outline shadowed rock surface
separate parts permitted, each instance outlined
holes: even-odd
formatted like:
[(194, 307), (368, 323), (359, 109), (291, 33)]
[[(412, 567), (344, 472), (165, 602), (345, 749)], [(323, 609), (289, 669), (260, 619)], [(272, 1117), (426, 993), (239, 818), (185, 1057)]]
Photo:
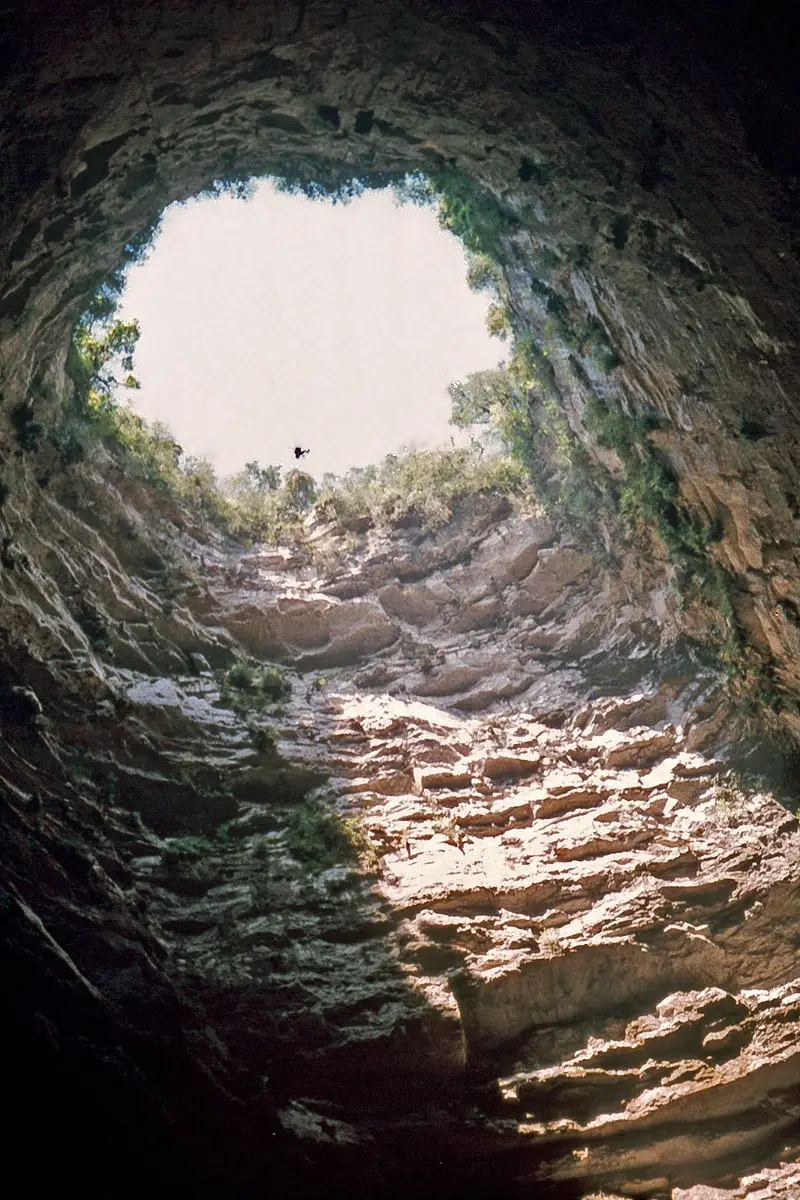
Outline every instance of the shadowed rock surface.
[[(764, 16), (737, 23), (713, 7), (647, 16), (588, 5), (515, 11), (468, 5), (186, 4), (160, 3), (9, 8), (0, 89), (0, 385), (2, 389), (0, 890), (6, 1158), (40, 1195), (68, 1182), (88, 1195), (399, 1195), (767, 1200), (800, 1195), (800, 836), (797, 819), (798, 636), (797, 149), (790, 56)], [(52, 436), (72, 388), (63, 370), (71, 326), (126, 244), (173, 199), (192, 195), (219, 176), (329, 168), (340, 176), (453, 166), (481, 180), (505, 214), (499, 249), (516, 330), (549, 339), (552, 393), (594, 466), (619, 479), (624, 464), (583, 419), (592, 399), (656, 415), (650, 441), (677, 481), (682, 503), (717, 531), (708, 553), (728, 574), (736, 622), (776, 689), (769, 738), (713, 652), (721, 616), (703, 595), (681, 595), (677, 571), (655, 536), (623, 542), (613, 521), (593, 546), (494, 494), (471, 498), (439, 531), (366, 529), (355, 539), (317, 513), (308, 525), (317, 556), (235, 544), (186, 508), (125, 475), (114, 455), (66, 465)], [(283, 710), (257, 717), (221, 687), (221, 673), (241, 652), (282, 664), (294, 686)], [(319, 811), (338, 814), (350, 843), (326, 847)], [(761, 774), (749, 784), (729, 772), (742, 764)]]

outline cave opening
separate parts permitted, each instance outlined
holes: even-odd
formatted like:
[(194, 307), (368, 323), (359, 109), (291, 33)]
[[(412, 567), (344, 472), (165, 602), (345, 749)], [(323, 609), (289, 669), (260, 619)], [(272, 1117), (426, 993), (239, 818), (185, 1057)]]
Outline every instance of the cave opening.
[[(219, 476), (234, 474), (250, 459), (286, 468), (295, 465), (292, 449), (300, 441), (312, 448), (302, 465), (316, 478), (375, 463), (402, 448), (428, 448), (467, 437), (449, 424), (448, 384), (476, 370), (494, 366), (501, 354), (484, 326), (490, 299), (466, 286), (467, 264), (456, 240), (437, 223), (432, 196), (426, 207), (401, 202), (400, 189), (367, 190), (342, 202), (276, 189), (275, 181), (252, 181), (242, 200), (223, 194), (182, 204), (164, 214), (143, 262), (129, 268), (114, 317), (141, 324), (133, 362), (139, 388), (132, 397), (142, 416), (166, 423), (188, 454), (208, 459)], [(417, 196), (424, 196), (422, 179), (416, 181)]]
[[(776, 67), (766, 89), (742, 29), (719, 19), (722, 5), (618, 16), (595, 4), (516, 6), (292, 3), (59, 6), (37, 1), (9, 17), (11, 54), (0, 79), (3, 260), (0, 267), (2, 746), (2, 1031), (7, 1043), (8, 1155), (36, 1182), (77, 1181), (87, 1194), (255, 1194), (491, 1196), (577, 1200), (600, 1194), (683, 1200), (708, 1191), (789, 1196), (797, 1193), (798, 821), (766, 788), (727, 771), (738, 748), (796, 742), (800, 725), (797, 381), (796, 133), (785, 44), (757, 61)], [(263, 534), (235, 540), (204, 510), (115, 455), (84, 455), (70, 408), (80, 376), (68, 354), (69, 337), (89, 298), (168, 203), (198, 195), (215, 180), (281, 175), (327, 190), (419, 172), (439, 184), (457, 233), (498, 285), (490, 323), (508, 339), (511, 376), (458, 392), (461, 418), (502, 434), (517, 471), (430, 510), (331, 507), (300, 553)]]
[[(535, 381), (513, 332), (508, 286), (501, 267), (502, 235), (515, 221), (469, 174), (454, 171), (425, 174), (420, 171), (323, 183), (316, 178), (219, 179), (200, 196), (174, 205), (126, 244), (123, 264), (107, 275), (74, 328), (66, 366), (73, 394), (51, 440), (57, 475), (112, 448), (121, 467), (246, 539), (303, 543), (307, 518), (334, 512), (353, 526), (405, 519), (429, 529), (449, 518), (461, 498), (493, 489), (538, 503), (526, 477), (534, 449), (523, 428)], [(26, 444), (36, 440), (42, 428), (24, 408), (18, 435)], [(569, 312), (546, 291), (551, 310), (569, 325)], [(511, 354), (500, 360), (498, 343), (511, 335)]]

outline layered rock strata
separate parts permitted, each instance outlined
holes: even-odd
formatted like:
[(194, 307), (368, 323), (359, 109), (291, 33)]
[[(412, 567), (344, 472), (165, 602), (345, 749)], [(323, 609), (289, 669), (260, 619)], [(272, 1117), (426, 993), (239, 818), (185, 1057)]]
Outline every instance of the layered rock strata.
[[(766, 19), (674, 4), (644, 15), (601, 7), (355, 4), (35, 3), (6, 10), (0, 86), (0, 262), (2, 799), (0, 925), (7, 1094), (4, 1158), (50, 1190), (70, 1179), (88, 1194), (251, 1194), (265, 1186), (341, 1194), (629, 1195), (695, 1200), (788, 1197), (797, 1193), (797, 836), (791, 787), (792, 759), (761, 755), (772, 779), (748, 788), (726, 774), (753, 747), (709, 656), (681, 636), (707, 641), (715, 613), (683, 603), (659, 546), (609, 546), (616, 569), (487, 496), (434, 537), (370, 535), (355, 552), (332, 530), (317, 531), (329, 574), (289, 554), (238, 550), (186, 511), (127, 479), (111, 457), (77, 467), (64, 460), (61, 422), (72, 393), (63, 369), (71, 325), (127, 243), (168, 204), (225, 177), (275, 171), (305, 178), (452, 168), (478, 181), (502, 222), (496, 241), (513, 327), (547, 351), (549, 396), (592, 464), (621, 483), (625, 464), (589, 427), (593, 401), (649, 418), (649, 445), (711, 540), (703, 552), (724, 569), (739, 634), (769, 664), (785, 730), (798, 730), (797, 393), (796, 64), (781, 34), (764, 43)], [(217, 675), (241, 651), (281, 661), (296, 681), (275, 744), (227, 706)], [(344, 819), (361, 861), (315, 867), (296, 831), (313, 792)]]
[[(744, 1187), (790, 1196), (797, 1152), (800, 846), (797, 820), (768, 788), (746, 786), (729, 772), (746, 731), (726, 700), (723, 678), (685, 642), (666, 647), (647, 587), (638, 591), (558, 536), (541, 516), (511, 512), (506, 501), (478, 496), (439, 532), (368, 533), (329, 579), (291, 554), (205, 546), (199, 586), (190, 579), (196, 544), (173, 528), (169, 604), (130, 567), (79, 580), (101, 628), (113, 624), (133, 594), (154, 613), (145, 629), (128, 621), (98, 648), (74, 621), (71, 671), (84, 683), (91, 663), (96, 697), (69, 695), (55, 669), (44, 715), (17, 725), (5, 718), (6, 865), (17, 955), (25, 921), (34, 976), (54, 957), (35, 1033), (103, 1056), (101, 1012), (110, 1031), (127, 1026), (116, 1069), (154, 1125), (171, 1120), (187, 1144), (184, 1172), (196, 1158), (196, 1131), (218, 1112), (204, 1136), (236, 1187), (251, 1187), (254, 1172), (284, 1169), (333, 1195), (415, 1186), (430, 1194), (591, 1195), (691, 1196), (702, 1182), (733, 1198)], [(268, 717), (230, 709), (209, 661), (226, 663), (236, 649), (282, 661), (293, 689), (284, 713)], [(297, 850), (296, 820), (309, 806), (337, 813), (358, 852), (331, 864)], [(7, 598), (34, 636), (45, 580), (22, 567)], [(253, 721), (272, 727), (277, 747), (255, 748)], [(147, 1036), (165, 1065), (156, 1079), (142, 1055)], [(225, 1154), (246, 1156), (249, 1168), (233, 1176)], [(97, 517), (81, 513), (84, 540)], [(56, 542), (42, 519), (36, 538)]]

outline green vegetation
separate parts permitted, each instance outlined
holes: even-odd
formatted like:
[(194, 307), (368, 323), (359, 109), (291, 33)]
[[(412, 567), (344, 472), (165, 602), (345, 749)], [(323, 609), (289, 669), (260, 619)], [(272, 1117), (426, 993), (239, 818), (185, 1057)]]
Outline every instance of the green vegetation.
[[(649, 441), (647, 434), (657, 426), (657, 420), (647, 414), (626, 414), (619, 405), (605, 403), (594, 396), (587, 405), (584, 415), (584, 424), (596, 437), (600, 445), (614, 450), (625, 467), (625, 478), (619, 494), (619, 509), (631, 524), (638, 524), (655, 529), (673, 561), (688, 570), (713, 575), (708, 569), (707, 547), (719, 534), (712, 524), (703, 525), (680, 504), (677, 480), (669, 467)], [(733, 609), (728, 601), (725, 616), (731, 618)]]
[(371, 873), (380, 873), (382, 860), (389, 848), (388, 844), (384, 841), (377, 845), (365, 823), (360, 817), (344, 818), (343, 825), (361, 869)]
[(43, 423), (33, 418), (33, 408), (30, 402), (22, 402), (13, 408), (10, 415), (11, 423), (14, 429), (21, 452), (32, 452), (37, 450), (45, 436), (46, 431)]
[(497, 262), (489, 255), (478, 253), (476, 254), (468, 254), (468, 264), (466, 281), (470, 290), (474, 292), (491, 291), (500, 296), (503, 285), (503, 278), (502, 271)]
[(242, 201), (250, 199), (254, 193), (256, 185), (255, 179), (249, 174), (231, 174), (224, 178), (215, 179), (210, 186), (198, 193), (196, 198), (215, 198), (223, 196)]
[(487, 328), (491, 336), (495, 336), (504, 341), (512, 332), (511, 316), (506, 306), (501, 302), (496, 302), (490, 305), (487, 315)]
[(624, 477), (617, 497), (619, 510), (631, 527), (653, 531), (658, 535), (678, 573), (678, 582), (684, 593), (706, 603), (721, 622), (723, 632), (719, 651), (731, 674), (746, 680), (748, 691), (759, 698), (760, 703), (772, 703), (765, 674), (766, 667), (753, 652), (747, 653), (744, 635), (737, 621), (733, 599), (732, 581), (726, 571), (710, 554), (709, 547), (720, 538), (720, 530), (714, 522), (703, 522), (680, 501), (678, 482), (671, 469), (649, 440), (648, 434), (660, 424), (656, 415), (646, 413), (626, 414), (619, 405), (607, 404), (594, 397), (587, 406), (583, 423), (596, 437), (599, 444), (614, 451), (623, 463)]
[(66, 466), (81, 461), (92, 454), (99, 439), (110, 437), (141, 451), (143, 422), (125, 405), (119, 405), (115, 398), (120, 389), (137, 390), (140, 384), (133, 373), (133, 356), (140, 334), (138, 322), (121, 320), (115, 316), (129, 266), (146, 260), (158, 226), (157, 221), (148, 225), (124, 246), (122, 264), (102, 281), (75, 328), (67, 358), (66, 370), (73, 383), (73, 404), (51, 434), (51, 440)]
[(472, 254), (496, 258), (501, 249), (503, 236), (516, 224), (516, 219), (505, 210), (493, 194), (481, 186), (470, 176), (461, 171), (432, 172), (429, 177), (432, 190), (438, 202), (438, 217), (440, 225), (458, 237)]
[(262, 467), (254, 460), (232, 477), (221, 487), (216, 487), (219, 498), (218, 506), (224, 517), (227, 529), (245, 542), (262, 541), (278, 543), (302, 542), (304, 535), (303, 518), (315, 502), (317, 495), (315, 480), (309, 475), (297, 469), (288, 472), (282, 481), (280, 467), (272, 466)]
[(509, 361), (500, 367), (474, 374), (450, 386), (453, 424), (467, 429), (476, 424), (491, 429), (498, 435), (509, 459), (529, 485), (532, 492), (557, 525), (582, 535), (595, 544), (598, 518), (612, 505), (611, 486), (602, 469), (593, 462), (570, 428), (562, 409), (553, 368), (546, 351), (538, 346), (530, 333), (515, 338)]
[(147, 423), (120, 395), (121, 390), (135, 391), (139, 385), (132, 371), (134, 350), (139, 337), (138, 323), (115, 320), (116, 293), (107, 287), (75, 327), (67, 368), (74, 384), (74, 404), (54, 436), (65, 466), (93, 456), (101, 445), (122, 459), (127, 473), (168, 496), (184, 503), (247, 544), (258, 540), (287, 541), (302, 539), (302, 519), (315, 500), (314, 480), (301, 470), (290, 471), (282, 481), (280, 469), (251, 462), (224, 484), (220, 484), (209, 461), (187, 454), (162, 422)]
[(260, 754), (265, 755), (276, 755), (276, 735), (274, 730), (270, 727), (250, 724), (248, 730), (253, 748)]
[(318, 497), (321, 510), (336, 518), (347, 528), (358, 528), (365, 519), (378, 526), (418, 523), (427, 531), (441, 526), (450, 519), (459, 500), (477, 493), (492, 493), (521, 496), (527, 491), (523, 474), (510, 458), (484, 455), (479, 447), (424, 451), (411, 451), (401, 455), (388, 455), (380, 465), (353, 469), (343, 477), (325, 475)]
[(296, 196), (302, 195), (311, 200), (325, 200), (333, 204), (347, 204), (374, 188), (386, 187), (391, 178), (386, 175), (342, 178), (329, 167), (318, 164), (313, 177), (303, 178), (283, 176), (276, 179), (275, 185), (277, 191)]
[(293, 856), (308, 869), (321, 871), (342, 863), (356, 861), (358, 854), (345, 822), (332, 810), (326, 807), (319, 800), (307, 800), (291, 813), (286, 828), (286, 845)]
[(436, 207), (440, 225), (458, 237), (471, 254), (494, 260), (500, 251), (503, 235), (516, 225), (516, 219), (487, 188), (480, 186), (473, 177), (462, 171), (434, 169), (424, 174), (417, 172), (400, 176), (386, 173), (366, 174), (356, 178), (342, 178), (333, 167), (320, 162), (307, 164), (308, 177), (301, 178), (296, 175), (280, 177), (276, 182), (277, 190), (296, 195), (304, 195), (311, 199), (345, 204), (373, 189), (391, 188), (398, 203)]
[(530, 332), (515, 338), (509, 362), (501, 367), (476, 373), (450, 386), (453, 424), (466, 428), (475, 425), (489, 426), (498, 434), (512, 462), (524, 470), (539, 501), (557, 523), (596, 541), (597, 521), (620, 514), (631, 528), (651, 528), (659, 535), (672, 559), (685, 570), (693, 573), (713, 595), (723, 618), (732, 619), (732, 604), (724, 589), (724, 573), (705, 551), (717, 534), (713, 526), (703, 527), (680, 505), (677, 482), (646, 436), (656, 425), (648, 414), (627, 415), (619, 405), (591, 398), (585, 410), (584, 425), (601, 446), (614, 450), (623, 463), (624, 477), (620, 485), (591, 455), (572, 430), (565, 416), (549, 349), (538, 345)]
[[(452, 421), (461, 427), (485, 426), (497, 434), (510, 460), (530, 482), (534, 494), (555, 523), (597, 548), (602, 525), (612, 526), (621, 520), (634, 537), (658, 536), (675, 568), (683, 596), (706, 605), (718, 623), (717, 651), (744, 705), (753, 711), (776, 707), (779, 697), (769, 664), (749, 646), (736, 616), (732, 580), (709, 550), (722, 531), (712, 522), (703, 522), (681, 501), (677, 478), (648, 435), (660, 427), (654, 412), (626, 412), (618, 402), (591, 396), (584, 410), (583, 425), (599, 446), (613, 451), (622, 465), (620, 475), (609, 472), (577, 437), (566, 419), (551, 358), (552, 343), (541, 347), (529, 332), (515, 338), (509, 361), (501, 367), (476, 373), (451, 385)], [(598, 328), (592, 328), (593, 348), (600, 357), (612, 354)]]
[[(122, 458), (127, 473), (174, 497), (189, 501), (209, 516), (220, 518), (223, 514), (222, 496), (218, 495), (213, 469), (208, 461), (186, 455), (162, 422), (147, 423), (127, 402), (118, 398), (120, 389), (137, 390), (139, 385), (132, 373), (133, 355), (140, 331), (137, 322), (123, 322), (112, 317), (113, 310), (101, 319), (93, 317), (91, 308), (76, 326), (67, 365), (74, 387), (73, 409), (65, 417), (54, 438), (65, 466), (93, 456), (101, 444)], [(113, 301), (107, 297), (107, 308)]]
[[(220, 700), (225, 705), (241, 715), (279, 709), (282, 701), (291, 696), (292, 686), (281, 667), (273, 665), (265, 665), (240, 657), (225, 671), (218, 674), (220, 685)], [(257, 736), (267, 737), (267, 730), (262, 730)]]
[(453, 382), (448, 389), (451, 401), (451, 422), (461, 428), (468, 428), (473, 425), (492, 423), (499, 428), (504, 412), (514, 404), (514, 382), (507, 367), (502, 366), (472, 373), (466, 380)]
[(382, 858), (389, 848), (385, 843), (375, 844), (366, 825), (360, 817), (343, 818), (317, 798), (308, 799), (290, 814), (286, 827), (286, 846), (295, 859), (310, 871), (323, 871), (337, 865), (351, 863), (370, 873), (379, 871)]
[(183, 835), (165, 838), (165, 848), (162, 852), (162, 861), (169, 867), (174, 867), (197, 863), (208, 858), (212, 854), (223, 854), (233, 849), (237, 843), (230, 835), (230, 822), (224, 822), (219, 826), (214, 835)]

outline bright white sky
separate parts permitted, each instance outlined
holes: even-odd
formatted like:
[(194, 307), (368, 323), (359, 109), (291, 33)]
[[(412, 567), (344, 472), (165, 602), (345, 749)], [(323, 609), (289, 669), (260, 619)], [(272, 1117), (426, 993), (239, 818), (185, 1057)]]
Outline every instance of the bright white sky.
[(208, 457), (222, 476), (239, 469), (249, 460), (294, 467), (293, 445), (311, 448), (301, 465), (316, 477), (377, 461), (404, 445), (422, 449), (465, 439), (449, 425), (448, 383), (501, 361), (504, 347), (486, 334), (487, 295), (468, 291), (464, 251), (456, 238), (439, 229), (434, 209), (395, 205), (389, 192), (372, 192), (344, 206), (278, 193), (264, 180), (247, 202), (221, 196), (169, 207), (148, 261), (131, 268), (118, 315), (139, 318), (142, 331), (134, 362), (142, 390), (129, 394), (141, 416), (166, 422), (186, 452)]

